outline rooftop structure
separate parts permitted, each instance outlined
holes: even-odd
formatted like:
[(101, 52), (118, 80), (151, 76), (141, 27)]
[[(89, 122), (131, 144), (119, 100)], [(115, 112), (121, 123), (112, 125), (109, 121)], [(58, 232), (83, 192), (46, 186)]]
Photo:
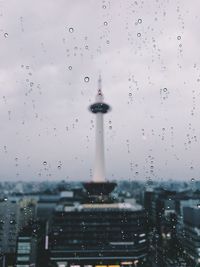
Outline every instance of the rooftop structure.
[(123, 266), (123, 262), (129, 262), (129, 266), (133, 266), (137, 262), (138, 266), (146, 266), (144, 265), (147, 255), (147, 241), (146, 214), (140, 205), (127, 202), (123, 203), (95, 203), (75, 204), (71, 206), (60, 205), (54, 214), (52, 226), (52, 230), (49, 236), (49, 255), (52, 266), (63, 266), (63, 267), (76, 265), (81, 266), (92, 265), (90, 266), (103, 265), (114, 265)]

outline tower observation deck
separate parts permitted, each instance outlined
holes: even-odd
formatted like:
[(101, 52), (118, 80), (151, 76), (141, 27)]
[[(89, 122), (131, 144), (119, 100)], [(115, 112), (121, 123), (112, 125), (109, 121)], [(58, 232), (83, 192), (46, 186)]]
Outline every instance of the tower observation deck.
[(105, 172), (105, 166), (104, 145), (104, 130), (103, 115), (107, 113), (111, 110), (110, 106), (108, 104), (104, 103), (104, 99), (102, 91), (101, 75), (98, 81), (98, 91), (96, 96), (95, 103), (91, 104), (89, 107), (90, 112), (92, 112), (96, 117), (96, 122), (95, 147), (95, 159), (94, 174), (92, 180), (92, 182), (84, 183), (84, 186), (87, 191), (89, 195), (107, 195), (111, 192), (112, 192), (116, 184), (111, 182), (106, 181)]

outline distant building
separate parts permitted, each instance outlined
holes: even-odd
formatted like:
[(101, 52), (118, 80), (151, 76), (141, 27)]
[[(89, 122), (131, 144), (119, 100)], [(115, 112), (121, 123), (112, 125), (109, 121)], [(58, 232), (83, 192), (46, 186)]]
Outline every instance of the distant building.
[(197, 207), (184, 207), (183, 210), (184, 233), (184, 237), (182, 240), (183, 247), (187, 254), (196, 264), (200, 262), (200, 207), (196, 206)]
[(36, 266), (36, 262), (37, 240), (34, 234), (32, 227), (26, 227), (25, 229), (20, 232), (17, 240), (16, 253), (16, 262), (15, 266), (17, 267), (21, 267)]
[(53, 213), (56, 207), (59, 203), (72, 203), (75, 201), (80, 201), (81, 198), (80, 198), (79, 194), (81, 194), (80, 191), (82, 189), (71, 189), (73, 190), (65, 191), (61, 191), (60, 193), (54, 194), (48, 194), (40, 195), (37, 204), (37, 209), (36, 213), (37, 215), (37, 219), (38, 219), (44, 222), (48, 221), (49, 223), (51, 222)]
[(20, 209), (18, 201), (17, 200), (13, 199), (4, 198), (0, 200), (0, 253), (4, 254), (7, 253), (15, 253), (16, 245), (17, 235), (19, 228)]
[(175, 234), (174, 228), (176, 224), (176, 216), (175, 205), (177, 196), (176, 192), (172, 191), (163, 190), (162, 188), (154, 188), (156, 189), (147, 190), (144, 195), (144, 205), (146, 210), (148, 214), (149, 220), (154, 224), (157, 230), (157, 231), (160, 235), (167, 236), (171, 238), (172, 235)]
[(3, 256), (3, 261), (10, 261), (9, 266), (12, 266), (10, 259), (14, 258), (16, 251), (16, 246), (18, 235), (21, 229), (22, 229), (31, 222), (35, 219), (35, 203), (30, 199), (24, 198), (24, 199), (13, 197), (5, 197), (0, 200), (0, 252)]
[(55, 208), (60, 199), (60, 195), (56, 194), (58, 195), (41, 195), (37, 203), (37, 211), (36, 209), (37, 218), (42, 221), (52, 220), (51, 219), (52, 215)]
[(176, 205), (177, 223), (177, 234), (179, 239), (181, 240), (185, 239), (184, 224), (184, 220), (183, 211), (185, 207), (192, 207), (190, 208), (196, 207), (200, 203), (200, 199), (193, 196), (188, 197), (186, 194), (185, 198), (181, 199), (182, 200), (177, 201)]

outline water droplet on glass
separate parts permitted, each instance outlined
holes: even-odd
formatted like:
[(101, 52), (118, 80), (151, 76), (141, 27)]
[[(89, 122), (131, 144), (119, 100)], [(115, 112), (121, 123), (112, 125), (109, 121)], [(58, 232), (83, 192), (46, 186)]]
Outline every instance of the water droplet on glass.
[(167, 92), (167, 88), (164, 88), (163, 91), (166, 92)]
[(130, 98), (132, 95), (132, 93), (129, 93)]
[(74, 30), (71, 26), (69, 29), (70, 34), (71, 33), (75, 32), (74, 31)]
[(102, 8), (105, 9), (106, 9), (106, 5), (103, 5)]
[(138, 19), (138, 23), (141, 24), (142, 23), (142, 19)]
[(180, 40), (181, 40), (181, 36), (177, 36), (177, 39)]
[(56, 168), (61, 169), (61, 165), (57, 165), (59, 166)]
[(197, 204), (197, 208), (200, 208), (200, 204)]
[(71, 70), (72, 70), (72, 66), (69, 66), (68, 69)]
[(110, 131), (112, 128), (111, 124), (109, 127)]
[(4, 33), (4, 37), (7, 38), (8, 37), (8, 33)]
[(47, 164), (46, 160), (45, 162), (44, 160), (43, 165), (45, 165), (46, 167)]
[(87, 82), (89, 82), (89, 77), (85, 76), (87, 77), (84, 77), (84, 81)]
[(104, 26), (107, 26), (108, 24), (108, 22), (106, 20), (104, 23)]
[(196, 180), (193, 178), (191, 178), (191, 182), (194, 182)]
[(137, 37), (141, 37), (141, 33), (137, 33)]

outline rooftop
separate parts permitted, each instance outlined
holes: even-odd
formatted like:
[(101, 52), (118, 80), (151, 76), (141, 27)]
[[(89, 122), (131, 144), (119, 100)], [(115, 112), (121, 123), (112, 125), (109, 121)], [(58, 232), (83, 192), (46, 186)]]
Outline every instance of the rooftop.
[(135, 201), (131, 200), (130, 199), (130, 203), (127, 199), (124, 203), (93, 203), (83, 204), (75, 203), (75, 204), (71, 206), (61, 205), (57, 206), (56, 210), (59, 211), (65, 212), (82, 211), (92, 211), (109, 211), (107, 210), (114, 211), (122, 210), (131, 211), (138, 211), (143, 209), (141, 205), (137, 204)]

